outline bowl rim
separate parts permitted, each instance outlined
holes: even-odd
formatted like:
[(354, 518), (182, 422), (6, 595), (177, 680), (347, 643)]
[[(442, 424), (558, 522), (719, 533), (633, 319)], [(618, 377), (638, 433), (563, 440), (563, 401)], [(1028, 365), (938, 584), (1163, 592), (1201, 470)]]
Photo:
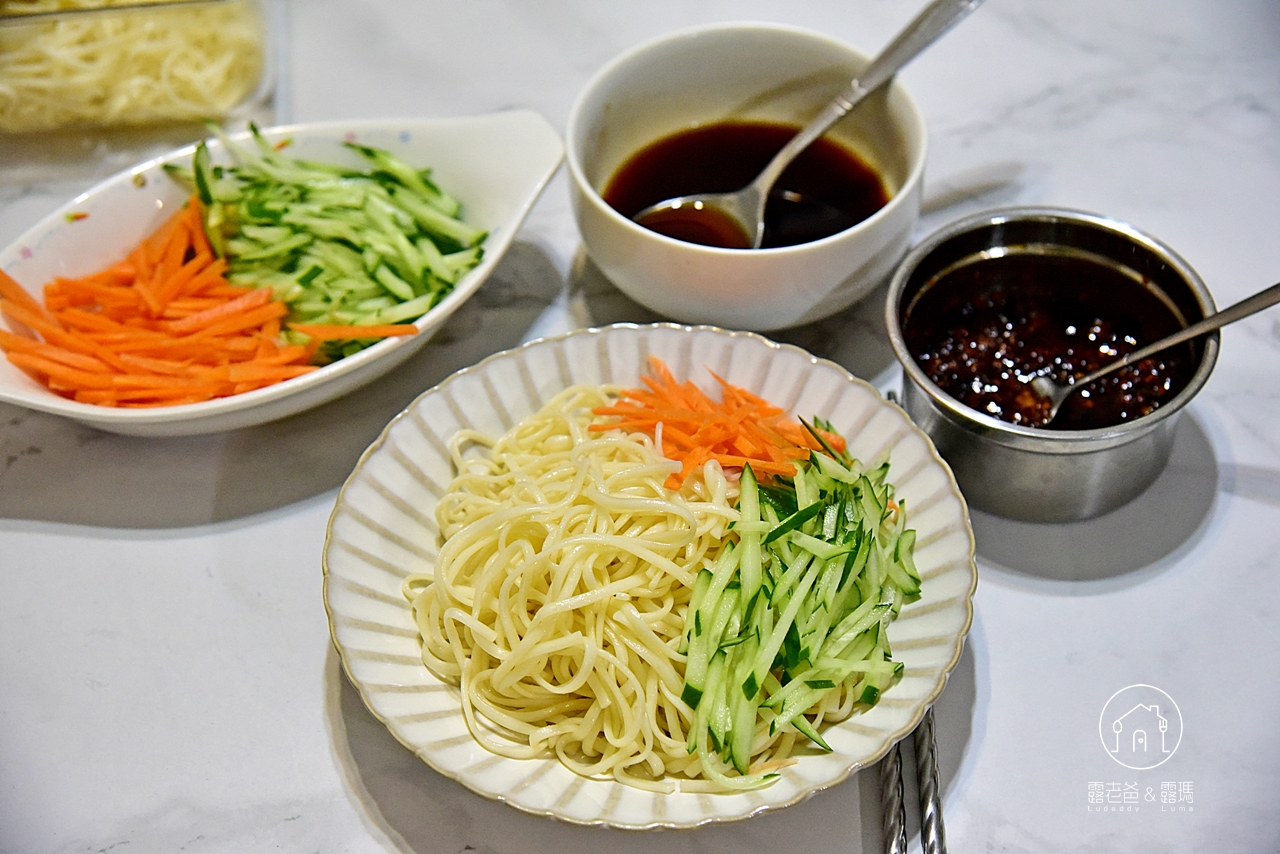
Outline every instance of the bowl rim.
[(1127, 443), (1156, 429), (1162, 423), (1178, 414), (1201, 390), (1216, 364), (1220, 346), (1219, 331), (1207, 333), (1199, 365), (1185, 387), (1170, 402), (1135, 420), (1105, 427), (1083, 430), (1053, 430), (1012, 424), (964, 405), (932, 381), (908, 351), (902, 332), (899, 305), (908, 280), (925, 258), (944, 243), (965, 233), (1008, 222), (1049, 221), (1069, 222), (1118, 235), (1157, 255), (1186, 283), (1205, 317), (1217, 309), (1206, 284), (1186, 260), (1164, 242), (1122, 220), (1085, 210), (1051, 206), (1013, 206), (985, 210), (959, 218), (928, 235), (907, 254), (893, 275), (885, 302), (885, 321), (891, 345), (904, 373), (904, 379), (920, 388), (938, 410), (957, 426), (998, 442), (1042, 453), (1088, 453)]
[(853, 226), (817, 240), (786, 246), (749, 249), (714, 247), (673, 238), (643, 227), (611, 207), (585, 175), (578, 139), (587, 99), (601, 83), (629, 63), (660, 46), (733, 32), (774, 32), (821, 42), (847, 53), (865, 63), (870, 63), (871, 57), (843, 41), (818, 31), (788, 24), (759, 21), (735, 21), (704, 24), (679, 29), (639, 43), (616, 55), (593, 73), (576, 96), (571, 106), (565, 132), (565, 160), (572, 182), (586, 200), (612, 223), (643, 239), (653, 240), (662, 245), (712, 257), (719, 256), (742, 257), (748, 254), (782, 258), (845, 240), (873, 229), (909, 200), (922, 181), (928, 154), (928, 133), (923, 113), (908, 89), (895, 76), (883, 89), (900, 102), (911, 120), (909, 128), (919, 140), (919, 150), (899, 188), (878, 211)]

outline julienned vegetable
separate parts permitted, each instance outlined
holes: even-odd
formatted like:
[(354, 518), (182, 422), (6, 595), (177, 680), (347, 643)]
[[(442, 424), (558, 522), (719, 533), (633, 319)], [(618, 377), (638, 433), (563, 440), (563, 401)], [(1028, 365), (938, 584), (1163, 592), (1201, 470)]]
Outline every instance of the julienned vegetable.
[(823, 421), (809, 424), (788, 419), (780, 408), (718, 377), (724, 397), (718, 404), (690, 382), (678, 383), (660, 360), (651, 358), (647, 389), (625, 390), (619, 403), (592, 411), (608, 419), (592, 425), (591, 430), (620, 429), (645, 431), (682, 470), (665, 484), (678, 490), (687, 476), (710, 460), (741, 471), (735, 539), (696, 580), (684, 625), (685, 679), (681, 698), (693, 713), (687, 748), (700, 753), (706, 774), (726, 788), (750, 788), (768, 783), (777, 773), (751, 767), (752, 745), (764, 725), (770, 736), (785, 728), (798, 732), (825, 751), (830, 749), (818, 729), (825, 714), (854, 705), (869, 708), (902, 672), (902, 664), (892, 660), (886, 629), (903, 605), (920, 597), (920, 578), (912, 559), (916, 533), (906, 527), (906, 510), (887, 481), (888, 463), (867, 470), (847, 453), (845, 440)]
[[(682, 699), (695, 711), (688, 749), (702, 751), (704, 768), (726, 786), (743, 789), (767, 783), (772, 773), (752, 773), (748, 762), (760, 717), (773, 733), (787, 726), (796, 729), (824, 750), (831, 750), (817, 729), (833, 692), (848, 691), (856, 705), (872, 706), (902, 671), (902, 664), (892, 660), (886, 629), (903, 604), (919, 598), (920, 579), (912, 557), (916, 531), (906, 528), (906, 512), (885, 480), (889, 464), (867, 471), (843, 454), (814, 451), (791, 480), (779, 478), (770, 486), (759, 485), (749, 465), (742, 472), (737, 542), (710, 571), (700, 572), (686, 619), (687, 665)], [(738, 777), (717, 766), (713, 754), (737, 771)]]
[(0, 270), (0, 309), (17, 333), (0, 331), (0, 345), (11, 362), (59, 394), (84, 403), (124, 407), (159, 406), (194, 403), (253, 390), (315, 370), (309, 363), (315, 345), (290, 344), (281, 340), (281, 322), (288, 309), (267, 290), (233, 285), (224, 278), (225, 260), (215, 259), (202, 229), (194, 198), (117, 264), (79, 279), (59, 278), (45, 285), (43, 304)]
[(57, 393), (82, 402), (116, 406), (151, 406), (198, 402), (251, 390), (313, 370), (315, 365), (350, 355), (382, 338), (417, 333), (412, 321), (434, 307), (482, 257), (485, 233), (460, 220), (460, 203), (433, 185), (428, 175), (384, 150), (346, 143), (372, 165), (367, 172), (286, 157), (252, 127), (255, 150), (247, 150), (222, 137), (235, 166), (214, 166), (203, 142), (197, 147), (190, 170), (168, 163), (165, 170), (191, 187), (194, 194), (182, 210), (117, 264), (79, 279), (58, 279), (46, 286), (44, 306), (0, 270), (0, 306), (17, 333), (0, 331), (0, 347), (13, 363)]
[[(288, 156), (268, 142), (256, 127), (251, 127), (253, 147), (240, 146), (218, 131), (233, 166), (213, 165), (207, 146), (199, 144), (190, 169), (170, 164), (165, 169), (191, 187), (204, 205), (206, 230), (217, 255), (228, 258), (231, 282), (268, 287), (290, 307), (290, 323), (328, 327), (337, 325), (382, 326), (414, 320), (444, 299), (464, 273), (480, 262), (486, 233), (461, 221), (461, 203), (432, 183), (429, 172), (411, 166), (389, 152), (349, 142), (343, 144), (370, 163), (367, 172)], [(370, 344), (367, 339), (324, 343), (321, 353), (338, 359)]]
[(622, 399), (612, 406), (594, 409), (595, 415), (616, 416), (616, 420), (594, 424), (592, 430), (624, 429), (642, 431), (659, 442), (665, 457), (682, 462), (682, 470), (669, 476), (665, 486), (678, 490), (685, 479), (712, 458), (726, 468), (739, 469), (749, 463), (757, 473), (788, 475), (795, 474), (795, 460), (805, 458), (811, 450), (821, 449), (824, 441), (843, 451), (844, 439), (830, 431), (814, 433), (786, 415), (781, 408), (712, 374), (721, 387), (722, 401), (716, 402), (692, 382), (679, 383), (660, 359), (650, 358), (649, 365), (652, 375), (641, 378), (647, 388), (622, 391)]

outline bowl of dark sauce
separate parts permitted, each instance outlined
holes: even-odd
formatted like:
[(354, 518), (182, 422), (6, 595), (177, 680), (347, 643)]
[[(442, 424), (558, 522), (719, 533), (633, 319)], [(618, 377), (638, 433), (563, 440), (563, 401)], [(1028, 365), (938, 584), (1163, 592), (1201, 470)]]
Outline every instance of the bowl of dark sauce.
[(1077, 391), (1049, 423), (1046, 403), (1029, 387), (1030, 379), (1044, 374), (1063, 384), (1198, 320), (1215, 311), (1211, 295), (1195, 271), (1168, 246), (1127, 224), (1103, 216), (1054, 208), (1016, 208), (978, 214), (953, 223), (927, 238), (908, 255), (891, 282), (885, 313), (890, 339), (904, 370), (903, 405), (934, 441), (973, 507), (1025, 521), (1059, 522), (1086, 519), (1114, 510), (1147, 489), (1167, 463), (1177, 416), (1208, 379), (1218, 353), (1216, 332), (1130, 365)]
[(734, 224), (709, 212), (674, 211), (640, 224), (631, 218), (650, 204), (682, 194), (736, 190), (751, 181), (785, 143), (870, 63), (867, 55), (821, 33), (776, 24), (745, 22), (713, 24), (674, 32), (632, 48), (607, 63), (587, 83), (571, 109), (565, 138), (571, 201), (586, 255), (606, 278), (635, 301), (673, 320), (761, 331), (787, 328), (823, 318), (851, 305), (885, 283), (908, 250), (920, 207), (927, 139), (923, 116), (902, 84), (895, 81), (870, 95), (797, 158), (780, 178), (767, 202), (765, 244), (753, 250)]

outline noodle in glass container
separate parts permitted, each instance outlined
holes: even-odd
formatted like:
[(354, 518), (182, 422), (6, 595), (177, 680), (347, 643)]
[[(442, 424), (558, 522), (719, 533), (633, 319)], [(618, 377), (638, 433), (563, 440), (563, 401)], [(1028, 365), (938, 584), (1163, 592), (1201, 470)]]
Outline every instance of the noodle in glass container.
[(267, 75), (267, 22), (262, 0), (0, 0), (0, 134), (36, 133), (78, 126), (107, 127), (221, 119), (251, 99), (262, 87)]

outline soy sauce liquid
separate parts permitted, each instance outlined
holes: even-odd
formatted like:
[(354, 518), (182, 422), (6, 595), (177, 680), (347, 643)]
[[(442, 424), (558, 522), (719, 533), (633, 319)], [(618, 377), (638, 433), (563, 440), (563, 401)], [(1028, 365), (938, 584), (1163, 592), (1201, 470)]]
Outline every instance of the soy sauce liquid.
[[(610, 180), (602, 196), (608, 204), (629, 218), (652, 204), (676, 196), (737, 190), (749, 183), (799, 130), (797, 126), (760, 122), (725, 122), (682, 131), (655, 141), (630, 157)], [(881, 176), (853, 152), (826, 138), (820, 138), (803, 151), (780, 176), (767, 203), (762, 248), (796, 245), (821, 239), (856, 225), (883, 207), (889, 199)], [(726, 248), (749, 248), (745, 236), (735, 222), (709, 208), (698, 212), (684, 209), (648, 217), (642, 225), (679, 240)]]

